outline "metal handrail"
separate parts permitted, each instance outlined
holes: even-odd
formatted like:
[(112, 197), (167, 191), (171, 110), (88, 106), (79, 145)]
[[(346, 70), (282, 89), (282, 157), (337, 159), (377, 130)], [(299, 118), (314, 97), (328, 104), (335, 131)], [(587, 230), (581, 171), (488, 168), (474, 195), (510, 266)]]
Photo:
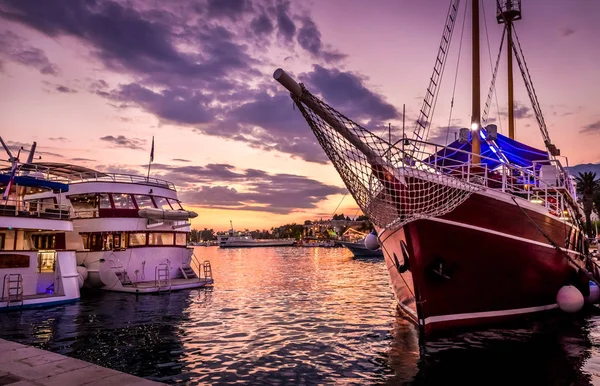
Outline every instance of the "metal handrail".
[(70, 206), (68, 205), (58, 204), (46, 202), (41, 199), (27, 200), (10, 198), (0, 200), (0, 216), (34, 217), (50, 219), (70, 219)]
[[(152, 177), (146, 177), (138, 175), (123, 174), (117, 173), (100, 173), (92, 175), (82, 173), (79, 176), (75, 174), (67, 180), (69, 184), (73, 184), (89, 182), (119, 182), (130, 183), (153, 186), (163, 187), (171, 190), (176, 191), (174, 184), (168, 181)], [(71, 178), (73, 177), (79, 177), (77, 178)]]
[[(574, 188), (571, 178), (558, 159), (553, 159), (533, 161), (531, 166), (525, 167), (501, 162), (499, 166), (492, 170), (484, 163), (473, 164), (471, 161), (474, 155), (472, 152), (414, 139), (403, 139), (407, 142), (418, 142), (424, 158), (420, 160), (409, 156), (400, 148), (391, 143), (389, 149), (385, 152), (384, 157), (389, 164), (395, 171), (400, 172), (404, 168), (414, 169), (435, 174), (446, 175), (469, 182), (470, 184), (483, 186), (487, 189), (496, 190), (525, 198), (532, 202), (541, 204), (556, 216), (563, 218), (568, 211), (567, 201), (576, 202), (573, 196)], [(540, 171), (544, 165), (552, 166), (556, 172), (554, 183), (548, 184), (546, 180), (541, 178)], [(459, 153), (466, 156), (467, 161), (459, 163), (451, 157), (438, 154), (441, 150), (448, 150), (443, 154), (452, 154)], [(483, 161), (488, 160), (498, 164), (498, 159), (480, 155), (479, 159)], [(442, 165), (444, 160), (448, 160), (451, 165)]]
[[(91, 173), (90, 171), (82, 172), (73, 171), (67, 176), (52, 175), (52, 168), (35, 164), (20, 163), (15, 176), (21, 176), (25, 175), (42, 178), (46, 180), (71, 184), (90, 182), (119, 182), (132, 183), (152, 186), (163, 187), (171, 190), (176, 191), (174, 184), (166, 180), (138, 175), (119, 173), (99, 172)], [(0, 160), (0, 168), (10, 170), (12, 163)]]

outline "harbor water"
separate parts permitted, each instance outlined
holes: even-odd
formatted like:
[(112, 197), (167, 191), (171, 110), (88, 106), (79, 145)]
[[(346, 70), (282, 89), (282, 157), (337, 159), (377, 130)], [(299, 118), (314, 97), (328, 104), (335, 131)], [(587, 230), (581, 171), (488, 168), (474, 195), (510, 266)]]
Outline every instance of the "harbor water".
[(514, 324), (423, 340), (414, 326), (403, 319), (396, 309), (384, 261), (380, 259), (355, 259), (348, 250), (341, 248), (278, 248), (222, 249), (215, 247), (195, 247), (196, 257), (211, 261), (215, 283), (214, 288), (148, 295), (85, 291), (80, 302), (57, 307), (0, 313), (0, 337), (62, 354), (135, 375), (171, 384), (259, 384), (264, 385), (311, 384), (413, 384), (472, 384), (583, 385), (600, 384), (600, 310), (593, 309), (576, 316), (556, 314), (550, 317), (524, 319)]

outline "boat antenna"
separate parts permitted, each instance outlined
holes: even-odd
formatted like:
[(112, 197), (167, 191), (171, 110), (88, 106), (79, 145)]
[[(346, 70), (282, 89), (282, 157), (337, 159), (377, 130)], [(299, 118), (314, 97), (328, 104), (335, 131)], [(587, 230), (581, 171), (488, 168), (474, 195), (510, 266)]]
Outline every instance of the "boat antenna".
[(147, 176), (147, 181), (149, 181), (149, 177), (151, 165), (154, 159), (154, 136), (152, 136), (152, 142), (150, 155), (148, 167)]

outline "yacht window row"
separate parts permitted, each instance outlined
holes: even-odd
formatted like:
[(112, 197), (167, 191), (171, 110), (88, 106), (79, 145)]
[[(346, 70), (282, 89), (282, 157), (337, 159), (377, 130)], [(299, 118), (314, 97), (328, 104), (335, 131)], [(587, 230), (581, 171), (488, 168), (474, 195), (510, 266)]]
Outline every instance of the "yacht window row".
[(88, 194), (80, 194), (68, 196), (77, 217), (97, 217), (97, 210), (105, 211), (136, 210), (150, 208), (155, 208), (167, 210), (183, 210), (181, 203), (177, 199), (139, 194), (119, 193), (92, 193)]
[(106, 232), (91, 232), (89, 233), (80, 233), (83, 244), (83, 248), (91, 251), (114, 250), (120, 250), (132, 247), (161, 246), (180, 246), (185, 247), (187, 244), (187, 234), (184, 232)]

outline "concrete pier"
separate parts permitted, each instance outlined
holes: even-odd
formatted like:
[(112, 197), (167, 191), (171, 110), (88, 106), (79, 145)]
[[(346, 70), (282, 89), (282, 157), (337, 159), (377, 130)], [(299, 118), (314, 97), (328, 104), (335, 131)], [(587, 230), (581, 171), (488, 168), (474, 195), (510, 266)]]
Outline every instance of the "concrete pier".
[(109, 369), (76, 359), (13, 342), (0, 339), (0, 385), (21, 386), (63, 386), (67, 385), (72, 386), (84, 385), (89, 386), (105, 385), (122, 386), (155, 386), (164, 384)]

